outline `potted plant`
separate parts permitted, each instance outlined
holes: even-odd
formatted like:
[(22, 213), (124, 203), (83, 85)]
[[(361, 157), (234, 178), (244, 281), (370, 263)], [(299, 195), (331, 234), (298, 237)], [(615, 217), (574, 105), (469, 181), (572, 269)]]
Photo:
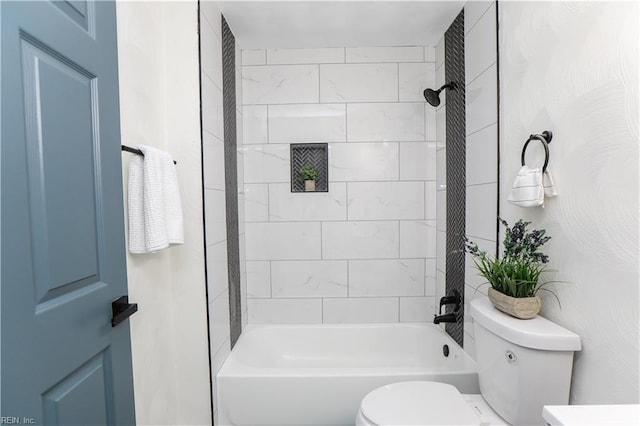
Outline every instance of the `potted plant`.
[(545, 236), (546, 230), (537, 230), (527, 231), (527, 227), (531, 223), (520, 220), (511, 228), (507, 222), (501, 219), (499, 220), (506, 228), (503, 244), (503, 252), (501, 257), (495, 258), (478, 248), (477, 244), (465, 238), (466, 246), (466, 251), (472, 255), (476, 267), (481, 275), (485, 277), (490, 285), (488, 296), (496, 308), (508, 314), (521, 319), (528, 319), (533, 318), (538, 314), (541, 304), (540, 298), (536, 294), (544, 284), (539, 282), (540, 276), (544, 271), (549, 260), (548, 256), (539, 251), (540, 247), (550, 240), (550, 236)]
[(318, 171), (316, 167), (309, 165), (305, 165), (299, 171), (300, 175), (305, 182), (305, 192), (314, 192), (316, 189), (316, 180), (318, 175)]

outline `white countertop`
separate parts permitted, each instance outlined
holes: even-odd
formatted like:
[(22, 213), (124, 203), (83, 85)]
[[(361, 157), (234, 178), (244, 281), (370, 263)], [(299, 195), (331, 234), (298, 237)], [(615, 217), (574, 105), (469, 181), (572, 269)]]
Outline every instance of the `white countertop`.
[(543, 409), (543, 417), (547, 424), (553, 426), (561, 425), (565, 426), (572, 425), (578, 426), (615, 425), (640, 425), (640, 405), (567, 405), (565, 406), (545, 406)]

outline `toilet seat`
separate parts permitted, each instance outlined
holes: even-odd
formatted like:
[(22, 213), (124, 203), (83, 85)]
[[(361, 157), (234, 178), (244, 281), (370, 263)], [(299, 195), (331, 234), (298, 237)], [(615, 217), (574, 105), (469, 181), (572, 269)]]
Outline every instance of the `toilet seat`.
[(413, 381), (390, 384), (377, 389), (366, 395), (361, 404), (360, 414), (369, 425), (427, 425), (431, 424), (446, 425), (479, 425), (481, 420), (454, 386), (445, 383), (422, 381)]

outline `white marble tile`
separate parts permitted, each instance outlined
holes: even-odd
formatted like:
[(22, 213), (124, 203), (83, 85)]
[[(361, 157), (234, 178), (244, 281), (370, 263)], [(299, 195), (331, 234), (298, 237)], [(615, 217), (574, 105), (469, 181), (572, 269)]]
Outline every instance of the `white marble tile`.
[(436, 279), (436, 259), (425, 259), (425, 296), (435, 296)]
[(423, 91), (427, 88), (433, 88), (435, 85), (435, 65), (432, 61), (431, 63), (403, 63), (399, 64), (399, 101), (404, 102), (425, 102)]
[(406, 142), (399, 144), (400, 168), (400, 180), (419, 180), (436, 181), (436, 144), (424, 142)]
[(223, 121), (223, 102), (222, 91), (206, 76), (204, 76), (201, 81), (202, 87), (202, 125), (204, 130), (207, 131), (219, 139), (223, 140), (224, 136)]
[(343, 144), (329, 144), (329, 177), (330, 181), (367, 181), (398, 180), (399, 175), (398, 154), (398, 143), (365, 143)]
[(334, 261), (323, 260), (319, 261), (271, 261), (272, 275), (272, 298), (294, 298), (305, 297), (309, 298), (322, 297), (347, 297), (347, 261)]
[(227, 247), (226, 240), (207, 246), (206, 265), (207, 263), (207, 274), (208, 296), (211, 301), (228, 289), (227, 256)]
[(397, 258), (399, 251), (399, 227), (397, 221), (369, 221), (365, 222), (324, 222), (322, 228), (322, 259), (364, 259)]
[(436, 226), (438, 231), (446, 231), (446, 191), (437, 191), (436, 194)]
[(333, 64), (320, 66), (320, 102), (398, 102), (398, 64)]
[(225, 189), (225, 179), (224, 172), (225, 168), (224, 161), (224, 145), (222, 141), (214, 136), (207, 132), (203, 132), (203, 163), (204, 185), (205, 188), (223, 190)]
[(247, 223), (245, 235), (247, 250), (247, 260), (304, 260), (321, 259), (320, 222), (289, 222), (287, 223)]
[(267, 64), (311, 64), (334, 63), (344, 63), (345, 59), (345, 55), (344, 48), (341, 47), (337, 48), (312, 48), (290, 49), (267, 49)]
[(400, 297), (400, 322), (429, 322), (433, 321), (434, 313), (434, 297)]
[(435, 63), (436, 59), (436, 57), (435, 46), (424, 46), (424, 61), (429, 63)]
[(472, 81), (497, 60), (497, 35), (495, 5), (494, 3), (473, 28), (465, 37), (465, 81), (467, 85)]
[(207, 20), (203, 20), (201, 26), (201, 43), (205, 48), (201, 49), (201, 71), (208, 76), (218, 87), (222, 87), (222, 47), (220, 39), (217, 35), (211, 24)]
[(254, 104), (297, 103), (317, 103), (319, 99), (319, 71), (317, 65), (275, 65), (271, 66), (243, 66), (242, 80), (243, 88), (243, 105)]
[(211, 348), (214, 353), (218, 351), (230, 335), (229, 310), (229, 305), (228, 290), (225, 291), (209, 303), (209, 324), (211, 344)]
[(475, 80), (466, 87), (466, 130), (467, 134), (471, 134), (497, 121), (497, 91), (496, 87), (497, 83), (496, 63), (486, 70)]
[(436, 233), (436, 270), (444, 272), (446, 271), (446, 232), (437, 230)]
[(268, 184), (245, 184), (244, 187), (245, 192), (244, 196), (245, 208), (245, 222), (267, 222), (269, 219), (268, 211), (269, 205), (269, 192)]
[(205, 189), (204, 193), (205, 217), (205, 232), (206, 244), (209, 245), (217, 243), (226, 240), (226, 203), (225, 192), (219, 190)]
[(214, 373), (217, 374), (221, 368), (229, 354), (231, 350), (230, 343), (230, 338), (228, 338), (218, 350), (217, 352), (213, 353), (212, 362), (211, 366)]
[(437, 69), (444, 65), (445, 56), (444, 55), (444, 37), (442, 37), (437, 44), (435, 48), (435, 63), (436, 69)]
[(347, 63), (380, 62), (424, 62), (424, 49), (420, 46), (408, 46), (404, 47), (346, 47), (346, 59)]
[(394, 297), (390, 298), (349, 298), (323, 299), (323, 317), (324, 323), (381, 323), (398, 322), (398, 309), (399, 305), (398, 298)]
[(243, 106), (242, 111), (243, 145), (252, 144), (264, 144), (268, 143), (268, 130), (267, 107), (266, 105), (252, 105), (248, 106)]
[(273, 222), (282, 221), (315, 221), (346, 220), (346, 212), (347, 208), (346, 195), (346, 183), (329, 183), (329, 192), (319, 192), (311, 194), (305, 193), (292, 193), (290, 184), (270, 184), (268, 197), (269, 201), (269, 220)]
[(248, 299), (249, 323), (268, 323), (291, 324), (299, 324), (322, 323), (322, 299)]
[(247, 298), (267, 298), (271, 297), (270, 261), (246, 261), (247, 281)]
[[(469, 33), (477, 23), (480, 18), (484, 13), (490, 13), (486, 11), (492, 6), (496, 7), (495, 6), (495, 1), (477, 1), (468, 1), (464, 7), (465, 21), (465, 34)], [(491, 11), (495, 14), (495, 8)]]
[(400, 258), (435, 258), (436, 254), (436, 232), (435, 221), (400, 221)]
[(476, 360), (476, 348), (475, 339), (467, 332), (474, 329), (472, 327), (466, 328), (465, 326), (465, 334), (463, 338), (464, 350), (473, 360)]
[(214, 31), (216, 36), (220, 39), (222, 38), (221, 33), (221, 13), (217, 6), (216, 2), (202, 2), (200, 6), (202, 14), (208, 22)]
[(425, 141), (436, 142), (437, 140), (436, 115), (436, 109), (429, 107), (425, 106)]
[(425, 182), (425, 219), (431, 219), (436, 220), (436, 182), (432, 181), (427, 181), (429, 182)]
[(435, 116), (436, 124), (436, 137), (437, 145), (439, 149), (446, 147), (446, 108), (443, 107), (436, 110)]
[(389, 260), (349, 260), (349, 297), (373, 297), (396, 296), (424, 296), (424, 259), (391, 259)]
[(422, 219), (424, 215), (424, 182), (350, 182), (347, 189), (348, 193), (348, 220), (387, 220), (410, 219)]
[(466, 234), (470, 237), (482, 238), (488, 240), (496, 240), (497, 214), (497, 186), (495, 183), (470, 186), (466, 188)]
[(244, 157), (244, 168), (245, 170), (244, 183), (290, 182), (290, 172), (289, 168), (290, 154), (290, 147), (286, 144), (270, 144), (268, 145), (248, 145), (243, 147)]
[(467, 137), (466, 148), (466, 186), (487, 183), (497, 182), (498, 176), (498, 166), (497, 162), (498, 152), (497, 124), (493, 124)]
[(337, 142), (346, 141), (346, 104), (340, 104), (302, 105), (270, 105), (268, 113), (269, 143)]
[(424, 102), (418, 103), (375, 103), (347, 104), (347, 141), (423, 141), (425, 137), (424, 119), (425, 121)]
[(439, 191), (446, 189), (446, 148), (436, 151), (436, 190)]
[(266, 51), (263, 49), (252, 49), (250, 50), (242, 50), (242, 66), (251, 65), (266, 65)]

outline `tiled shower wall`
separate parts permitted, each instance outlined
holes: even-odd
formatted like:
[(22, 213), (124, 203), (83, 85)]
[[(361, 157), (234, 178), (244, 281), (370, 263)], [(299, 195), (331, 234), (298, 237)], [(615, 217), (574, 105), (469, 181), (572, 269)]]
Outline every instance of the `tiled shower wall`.
[[(247, 275), (249, 323), (308, 323), (432, 321), (435, 278), (435, 138), (435, 111), (427, 107), (421, 91), (435, 84), (435, 52), (433, 47), (412, 47), (251, 50), (242, 52)], [(329, 193), (290, 193), (290, 143), (328, 142), (329, 146)]]
[[(466, 91), (466, 209), (465, 227), (467, 236), (478, 243), (482, 249), (494, 254), (496, 249), (498, 188), (498, 152), (497, 55), (496, 2), (468, 2), (465, 8), (465, 69)], [(446, 225), (446, 93), (436, 113), (437, 135), (437, 268), (436, 301), (445, 294)], [(469, 306), (470, 300), (486, 295), (487, 287), (473, 266), (473, 262), (467, 254), (465, 264), (465, 292), (464, 345), (467, 352), (475, 357), (475, 344)], [(436, 87), (445, 83), (444, 62), (444, 38), (436, 45)]]
[[(205, 231), (207, 278), (210, 350), (211, 351), (212, 389), (214, 405), (214, 422), (217, 423), (216, 386), (215, 376), (230, 352), (229, 283), (227, 264), (227, 225), (225, 193), (225, 154), (224, 147), (221, 15), (214, 2), (200, 2), (201, 100), (202, 108), (203, 163), (205, 210)], [(238, 150), (237, 165), (238, 197), (238, 232), (240, 271), (241, 306), (243, 326), (247, 322), (246, 293), (246, 271), (244, 257), (244, 218), (243, 169), (242, 139), (241, 82), (240, 74), (241, 60), (240, 50), (236, 46), (236, 106), (237, 146)]]

